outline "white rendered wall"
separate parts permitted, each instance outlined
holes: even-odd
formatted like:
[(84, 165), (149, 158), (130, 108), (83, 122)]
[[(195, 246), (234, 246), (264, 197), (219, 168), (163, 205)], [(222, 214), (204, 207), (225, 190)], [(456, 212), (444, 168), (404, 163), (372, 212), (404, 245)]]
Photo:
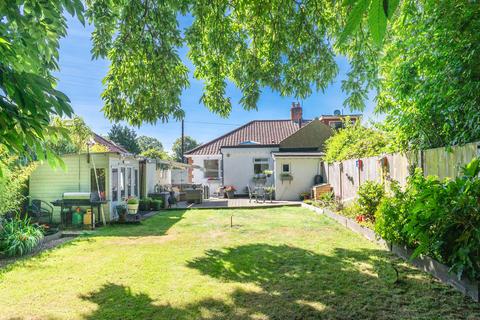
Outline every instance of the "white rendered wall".
[(197, 184), (208, 185), (210, 188), (210, 192), (211, 194), (217, 191), (218, 188), (222, 186), (222, 170), (221, 172), (222, 165), (221, 161), (222, 157), (219, 153), (219, 155), (189, 155), (188, 157), (192, 159), (193, 162), (189, 164), (191, 164), (204, 168), (204, 160), (219, 160), (219, 178), (215, 180), (210, 180), (205, 177), (204, 170), (194, 168), (192, 174), (192, 183)]
[[(254, 158), (265, 158), (269, 159), (269, 170), (273, 171), (274, 167), (272, 156), (272, 152), (278, 151), (278, 148), (265, 147), (259, 148), (254, 148), (250, 147), (248, 148), (222, 148), (224, 167), (224, 185), (232, 185), (237, 189), (236, 194), (247, 194), (246, 188), (249, 184), (251, 187), (255, 184), (252, 179), (254, 175)], [(273, 185), (273, 176), (267, 179), (266, 185)]]
[[(314, 184), (314, 176), (322, 173), (322, 162), (320, 158), (314, 157), (287, 157), (283, 158), (278, 156), (275, 160), (275, 200), (294, 201), (298, 201), (300, 193), (305, 192), (310, 192)], [(292, 177), (293, 175), (293, 180), (289, 181), (281, 181), (282, 165), (284, 164), (289, 164)]]

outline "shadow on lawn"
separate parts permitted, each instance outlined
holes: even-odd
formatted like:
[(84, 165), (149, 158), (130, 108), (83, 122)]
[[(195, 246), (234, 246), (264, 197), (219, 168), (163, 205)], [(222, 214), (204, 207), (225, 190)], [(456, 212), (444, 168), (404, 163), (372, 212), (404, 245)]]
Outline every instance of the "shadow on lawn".
[[(285, 245), (252, 244), (223, 250), (208, 250), (206, 255), (188, 263), (189, 267), (199, 270), (203, 274), (221, 280), (217, 285), (221, 287), (223, 281), (256, 284), (260, 290), (248, 291), (239, 287), (231, 293), (227, 301), (207, 299), (178, 308), (159, 304), (144, 293), (134, 294), (128, 288), (111, 283), (83, 298), (100, 306), (93, 314), (87, 315), (86, 319), (249, 319), (255, 318), (278, 319), (361, 319), (438, 318), (447, 319), (476, 318), (480, 316), (480, 307), (467, 298), (447, 287), (420, 276), (420, 272), (404, 266), (380, 250), (368, 250), (356, 251), (337, 248), (332, 255), (320, 255), (310, 251)], [(387, 281), (383, 274), (391, 274), (393, 263), (400, 272), (402, 278), (397, 284)], [(366, 266), (359, 272), (359, 265)]]
[(133, 237), (150, 236), (158, 236), (165, 235), (168, 230), (174, 225), (182, 220), (187, 210), (169, 210), (167, 211), (161, 211), (155, 215), (143, 221), (139, 224), (116, 224), (103, 228), (98, 229), (98, 233), (91, 236), (129, 236)]

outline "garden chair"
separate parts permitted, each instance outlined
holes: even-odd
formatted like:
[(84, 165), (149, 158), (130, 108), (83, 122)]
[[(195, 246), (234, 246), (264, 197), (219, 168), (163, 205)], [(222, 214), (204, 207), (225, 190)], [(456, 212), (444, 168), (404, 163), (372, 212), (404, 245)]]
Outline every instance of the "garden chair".
[(47, 202), (39, 199), (32, 199), (30, 204), (27, 208), (27, 214), (33, 222), (51, 224), (53, 216), (53, 206)]
[(261, 186), (263, 187), (257, 187), (255, 193), (256, 191), (257, 196), (257, 200), (259, 199), (263, 200), (263, 203), (265, 203), (266, 199), (267, 191), (266, 193), (265, 187)]
[(255, 202), (258, 202), (258, 195), (256, 191), (257, 190), (253, 191), (252, 188), (250, 186), (250, 185), (247, 186), (249, 197), (249, 202), (251, 203), (253, 197), (255, 200)]

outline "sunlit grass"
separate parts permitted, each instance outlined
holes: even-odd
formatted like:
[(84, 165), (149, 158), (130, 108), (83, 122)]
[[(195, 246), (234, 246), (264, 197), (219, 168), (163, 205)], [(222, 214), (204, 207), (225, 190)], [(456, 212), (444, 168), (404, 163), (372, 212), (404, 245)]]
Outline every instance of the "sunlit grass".
[[(405, 318), (441, 319), (480, 318), (480, 306), (454, 290), (407, 266), (373, 244), (328, 219), (301, 208), (275, 208), (248, 210), (200, 210), (163, 212), (139, 225), (129, 226), (115, 226), (104, 228), (94, 236), (82, 238), (33, 258), (18, 263), (4, 270), (0, 279), (0, 319), (202, 319), (398, 319)], [(394, 271), (392, 265), (400, 271), (400, 279), (396, 284), (391, 278)], [(229, 224), (233, 214), (233, 229)]]

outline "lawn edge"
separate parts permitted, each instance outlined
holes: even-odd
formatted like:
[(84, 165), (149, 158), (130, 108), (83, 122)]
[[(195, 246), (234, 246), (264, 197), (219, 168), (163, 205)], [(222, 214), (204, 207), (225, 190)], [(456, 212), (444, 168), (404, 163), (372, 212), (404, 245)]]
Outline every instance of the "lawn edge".
[(441, 282), (450, 286), (465, 295), (471, 297), (476, 303), (480, 302), (480, 282), (471, 280), (467, 278), (463, 277), (459, 279), (454, 275), (449, 272), (449, 267), (428, 256), (421, 255), (415, 258), (410, 258), (414, 251), (406, 246), (387, 242), (383, 239), (371, 229), (361, 225), (352, 219), (333, 212), (326, 208), (320, 208), (302, 202), (301, 206), (318, 214), (324, 215), (332, 219), (344, 227), (356, 233), (361, 235), (368, 240), (375, 243), (383, 249), (391, 252), (401, 258), (414, 267), (433, 276)]

